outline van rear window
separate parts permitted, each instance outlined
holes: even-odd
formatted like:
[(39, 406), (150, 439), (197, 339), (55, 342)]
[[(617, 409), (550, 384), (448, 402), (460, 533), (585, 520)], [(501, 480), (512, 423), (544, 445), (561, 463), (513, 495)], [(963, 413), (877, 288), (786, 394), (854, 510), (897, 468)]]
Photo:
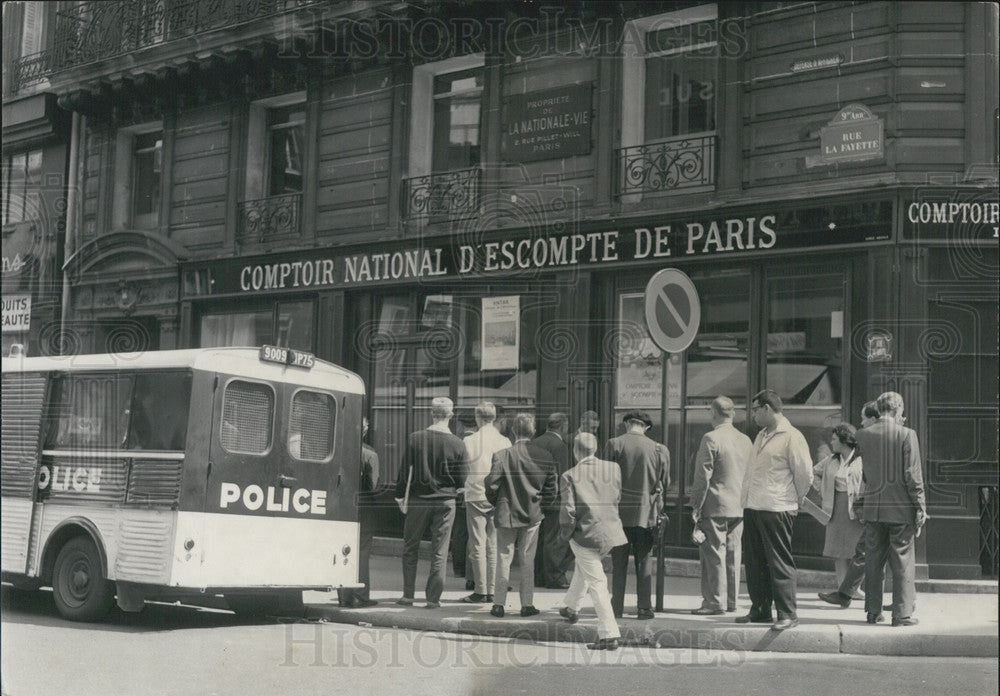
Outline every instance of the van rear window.
[(267, 385), (237, 380), (227, 383), (223, 401), (223, 411), (221, 429), (221, 444), (226, 451), (234, 453), (261, 454), (270, 449), (273, 428), (275, 396), (273, 390)]
[(300, 460), (323, 461), (332, 455), (334, 443), (333, 439), (335, 420), (335, 401), (329, 394), (300, 390), (292, 398), (289, 425), (289, 451), (292, 456)]

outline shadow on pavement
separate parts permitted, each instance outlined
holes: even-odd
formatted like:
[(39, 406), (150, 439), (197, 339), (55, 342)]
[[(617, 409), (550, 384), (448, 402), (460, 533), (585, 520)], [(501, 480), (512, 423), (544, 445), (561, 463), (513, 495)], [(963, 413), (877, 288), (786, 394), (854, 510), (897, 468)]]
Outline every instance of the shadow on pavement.
[(45, 626), (59, 626), (67, 628), (128, 633), (157, 632), (176, 630), (205, 629), (228, 626), (273, 625), (280, 622), (275, 618), (255, 618), (239, 616), (230, 611), (180, 604), (170, 604), (149, 602), (140, 613), (125, 613), (115, 606), (102, 621), (95, 623), (79, 623), (66, 620), (60, 616), (55, 606), (50, 590), (30, 591), (20, 590), (4, 585), (0, 591), (0, 605), (5, 623)]

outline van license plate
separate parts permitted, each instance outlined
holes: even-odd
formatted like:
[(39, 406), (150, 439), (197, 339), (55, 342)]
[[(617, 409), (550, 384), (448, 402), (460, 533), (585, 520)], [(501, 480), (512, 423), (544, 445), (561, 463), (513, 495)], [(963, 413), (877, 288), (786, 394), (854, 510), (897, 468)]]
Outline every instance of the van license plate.
[(261, 361), (287, 365), (295, 367), (310, 368), (314, 366), (315, 358), (313, 354), (303, 351), (296, 350), (270, 345), (263, 345), (260, 349), (259, 358)]

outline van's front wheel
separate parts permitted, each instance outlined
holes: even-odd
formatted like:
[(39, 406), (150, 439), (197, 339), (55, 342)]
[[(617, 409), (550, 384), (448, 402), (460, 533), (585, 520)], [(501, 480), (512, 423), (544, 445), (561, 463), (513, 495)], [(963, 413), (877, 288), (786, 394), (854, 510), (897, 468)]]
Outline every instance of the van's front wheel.
[(52, 584), (54, 600), (59, 613), (67, 619), (75, 621), (94, 621), (106, 615), (110, 609), (114, 598), (114, 587), (104, 576), (99, 555), (96, 547), (88, 538), (79, 536), (71, 539), (62, 547), (55, 561)]

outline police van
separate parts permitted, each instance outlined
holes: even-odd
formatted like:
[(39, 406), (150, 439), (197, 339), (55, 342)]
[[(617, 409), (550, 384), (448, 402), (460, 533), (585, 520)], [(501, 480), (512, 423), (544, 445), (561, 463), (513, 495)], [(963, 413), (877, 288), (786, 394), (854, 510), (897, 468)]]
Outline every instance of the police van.
[(303, 352), (272, 346), (49, 357), (5, 357), (2, 366), (2, 546), (2, 579), (23, 590), (51, 586), (57, 610), (68, 619), (92, 622), (107, 614), (115, 598), (124, 611), (140, 611), (146, 600), (222, 595), (234, 611), (274, 610), (279, 599), (301, 606), (301, 591), (357, 587), (358, 530), (356, 500), (359, 478), (363, 383), (355, 374)]

